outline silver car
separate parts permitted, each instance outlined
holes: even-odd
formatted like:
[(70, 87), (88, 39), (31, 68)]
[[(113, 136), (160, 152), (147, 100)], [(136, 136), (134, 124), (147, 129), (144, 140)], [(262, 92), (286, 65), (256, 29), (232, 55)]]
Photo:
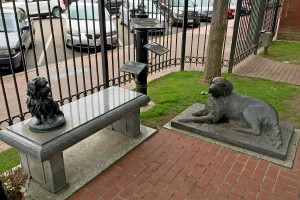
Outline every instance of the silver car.
[[(15, 69), (22, 65), (22, 53), (21, 48), (23, 51), (23, 53), (26, 53), (28, 49), (34, 47), (34, 38), (35, 31), (34, 24), (32, 19), (28, 20), (27, 14), (20, 8), (16, 8), (16, 10), (8, 8), (4, 8), (2, 14), (0, 10), (0, 66), (0, 70), (5, 70), (13, 68)], [(5, 20), (3, 20), (2, 15), (3, 15)], [(31, 25), (31, 30), (29, 29)], [(8, 40), (7, 42), (6, 37)]]
[[(85, 2), (87, 3), (81, 2), (73, 2), (70, 6), (68, 10), (62, 15), (64, 19), (64, 25), (65, 43), (67, 48), (72, 47), (70, 46), (87, 48), (92, 47), (97, 47), (101, 45), (100, 34), (100, 27), (98, 7), (98, 3)], [(106, 32), (107, 41), (107, 45), (109, 45), (113, 47), (117, 46), (118, 42), (117, 37), (117, 32), (115, 26), (110, 19), (110, 14), (105, 7)]]
[[(62, 11), (64, 11), (66, 9), (64, 4), (62, 0), (38, 0), (40, 1), (34, 0), (14, 0), (15, 2), (15, 6), (22, 9), (26, 12), (27, 12), (27, 5), (28, 7), (28, 15), (32, 17), (35, 16), (47, 17), (47, 16), (51, 15), (54, 17), (60, 17)], [(13, 8), (13, 2), (4, 2), (6, 3), (2, 3), (3, 7), (8, 7)]]

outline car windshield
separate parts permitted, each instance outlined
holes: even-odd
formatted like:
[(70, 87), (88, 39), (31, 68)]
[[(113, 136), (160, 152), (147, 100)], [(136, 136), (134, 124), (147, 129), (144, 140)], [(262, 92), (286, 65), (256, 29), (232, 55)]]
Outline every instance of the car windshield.
[(192, 3), (196, 6), (201, 6), (202, 4), (203, 7), (208, 6), (212, 6), (213, 4), (213, 0), (189, 0), (193, 2)]
[[(17, 30), (17, 28), (15, 18), (13, 14), (4, 14), (5, 21), (7, 32), (16, 32)], [(0, 32), (4, 32), (5, 31), (3, 21), (2, 15), (0, 15)]]
[[(77, 11), (76, 4), (75, 4), (70, 7), (70, 19), (87, 20), (91, 20), (96, 19), (94, 20), (99, 20), (99, 16), (98, 7), (97, 5), (93, 6), (94, 12), (94, 16), (93, 18), (92, 6), (86, 6), (86, 10), (84, 6), (78, 6), (78, 14)], [(106, 20), (110, 20), (110, 16), (107, 10), (105, 8), (105, 18)]]

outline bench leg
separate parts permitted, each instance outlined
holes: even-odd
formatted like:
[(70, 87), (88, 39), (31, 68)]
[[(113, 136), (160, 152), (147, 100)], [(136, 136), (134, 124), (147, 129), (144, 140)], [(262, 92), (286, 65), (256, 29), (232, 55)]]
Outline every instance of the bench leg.
[(131, 113), (130, 113), (121, 119), (117, 121), (112, 124), (112, 129), (116, 131), (132, 137), (136, 137), (136, 136), (140, 135), (140, 110), (139, 108), (137, 109)]
[(26, 154), (22, 152), (19, 152), (22, 167), (24, 170), (30, 177), (38, 182), (45, 188), (49, 191), (53, 193), (57, 192), (63, 188), (68, 185), (66, 178), (64, 165), (63, 154), (64, 153), (60, 152), (52, 156), (49, 160), (43, 161), (41, 161)]

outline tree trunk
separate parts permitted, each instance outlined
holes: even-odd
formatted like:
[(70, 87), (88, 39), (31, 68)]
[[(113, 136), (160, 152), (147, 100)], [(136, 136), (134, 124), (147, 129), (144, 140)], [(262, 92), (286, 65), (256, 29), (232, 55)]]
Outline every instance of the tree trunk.
[(210, 82), (213, 78), (221, 75), (221, 71), (222, 63), (221, 59), (222, 57), (222, 51), (225, 34), (227, 26), (227, 12), (229, 0), (214, 0), (212, 20), (210, 29), (209, 34), (208, 47), (206, 53), (206, 58), (204, 70), (204, 77), (203, 82)]

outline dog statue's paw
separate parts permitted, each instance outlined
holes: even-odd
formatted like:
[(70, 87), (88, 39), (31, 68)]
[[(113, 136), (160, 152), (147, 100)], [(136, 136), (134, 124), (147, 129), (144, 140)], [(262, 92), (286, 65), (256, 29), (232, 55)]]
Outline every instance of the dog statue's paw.
[(191, 122), (191, 120), (187, 118), (182, 118), (177, 121), (181, 122)]

